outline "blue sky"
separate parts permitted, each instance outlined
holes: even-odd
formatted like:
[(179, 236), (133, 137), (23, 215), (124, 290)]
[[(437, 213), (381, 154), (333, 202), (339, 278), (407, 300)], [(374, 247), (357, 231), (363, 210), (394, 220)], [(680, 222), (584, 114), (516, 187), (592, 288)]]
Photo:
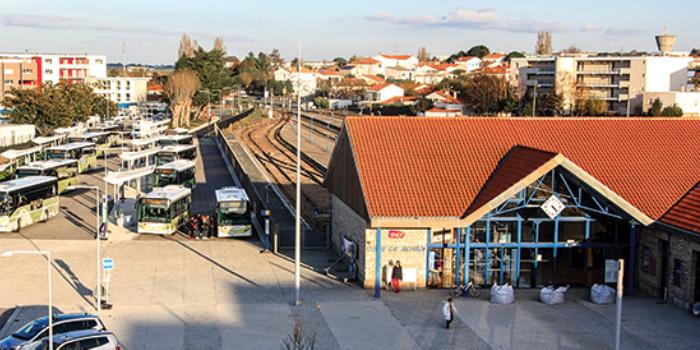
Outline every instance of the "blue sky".
[(276, 47), (288, 58), (295, 56), (298, 41), (302, 42), (305, 59), (318, 59), (354, 55), (373, 55), (379, 52), (414, 53), (423, 45), (433, 54), (447, 54), (482, 43), (496, 51), (533, 50), (538, 30), (552, 30), (555, 50), (575, 45), (584, 50), (655, 50), (653, 36), (667, 26), (672, 33), (678, 35), (677, 51), (700, 47), (700, 36), (694, 14), (698, 3), (685, 0), (633, 0), (544, 1), (374, 0), (335, 1), (289, 0), (200, 0), (194, 1), (158, 0), (0, 0), (0, 51), (86, 52), (107, 55), (110, 62), (120, 62), (122, 42), (126, 42), (127, 62), (170, 63), (175, 60), (179, 38), (186, 31), (207, 49), (217, 34), (224, 38), (229, 54), (241, 56), (250, 51), (269, 51)]

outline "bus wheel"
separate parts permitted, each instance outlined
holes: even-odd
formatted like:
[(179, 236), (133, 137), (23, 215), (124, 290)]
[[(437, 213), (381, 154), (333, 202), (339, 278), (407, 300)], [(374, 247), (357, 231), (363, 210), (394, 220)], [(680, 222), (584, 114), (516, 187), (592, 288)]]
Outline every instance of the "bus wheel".
[(15, 222), (15, 224), (13, 230), (15, 232), (20, 232), (21, 226), (21, 218), (18, 218)]

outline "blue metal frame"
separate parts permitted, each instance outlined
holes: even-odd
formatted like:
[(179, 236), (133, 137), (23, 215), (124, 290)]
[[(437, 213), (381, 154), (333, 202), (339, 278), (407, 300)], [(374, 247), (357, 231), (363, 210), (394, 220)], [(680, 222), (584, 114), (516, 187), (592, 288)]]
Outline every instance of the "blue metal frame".
[(376, 267), (375, 276), (375, 298), (381, 298), (381, 228), (377, 226), (376, 233), (376, 256), (375, 263)]

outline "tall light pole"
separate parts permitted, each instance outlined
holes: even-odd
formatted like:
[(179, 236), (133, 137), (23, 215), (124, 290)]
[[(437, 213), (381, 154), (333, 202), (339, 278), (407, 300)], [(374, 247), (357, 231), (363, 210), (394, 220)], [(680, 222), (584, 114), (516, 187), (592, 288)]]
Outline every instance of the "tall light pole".
[(96, 293), (96, 311), (99, 313), (101, 310), (101, 264), (100, 241), (99, 225), (100, 221), (99, 208), (99, 187), (92, 185), (75, 185), (66, 187), (66, 191), (71, 191), (76, 189), (80, 189), (95, 190), (95, 205), (96, 203), (95, 212), (95, 230), (96, 252)]
[(54, 350), (53, 337), (53, 312), (52, 289), (52, 262), (51, 255), (49, 251), (40, 251), (18, 250), (14, 251), (7, 251), (0, 253), (0, 257), (12, 257), (15, 255), (42, 255), (46, 257), (47, 261), (48, 283), (48, 323), (49, 335), (48, 333), (49, 341), (49, 350)]
[[(300, 272), (301, 266), (300, 262), (301, 248), (301, 168), (301, 117), (300, 115), (301, 111), (300, 102), (301, 104), (300, 91), (301, 86), (300, 77), (300, 73), (297, 77), (297, 148), (296, 157), (297, 155), (296, 174), (296, 198), (295, 207), (296, 211), (295, 216), (295, 271), (294, 275), (295, 291), (295, 296), (294, 305), (301, 305), (300, 294)], [(297, 72), (301, 72), (301, 43), (299, 43), (299, 53), (297, 61)]]

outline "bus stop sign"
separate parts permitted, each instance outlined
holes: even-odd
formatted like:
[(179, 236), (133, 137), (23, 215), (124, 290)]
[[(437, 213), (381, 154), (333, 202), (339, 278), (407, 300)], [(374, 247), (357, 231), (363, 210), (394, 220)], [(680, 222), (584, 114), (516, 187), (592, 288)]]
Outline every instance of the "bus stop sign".
[(114, 265), (113, 263), (113, 259), (109, 258), (104, 258), (102, 261), (103, 270), (112, 270)]

